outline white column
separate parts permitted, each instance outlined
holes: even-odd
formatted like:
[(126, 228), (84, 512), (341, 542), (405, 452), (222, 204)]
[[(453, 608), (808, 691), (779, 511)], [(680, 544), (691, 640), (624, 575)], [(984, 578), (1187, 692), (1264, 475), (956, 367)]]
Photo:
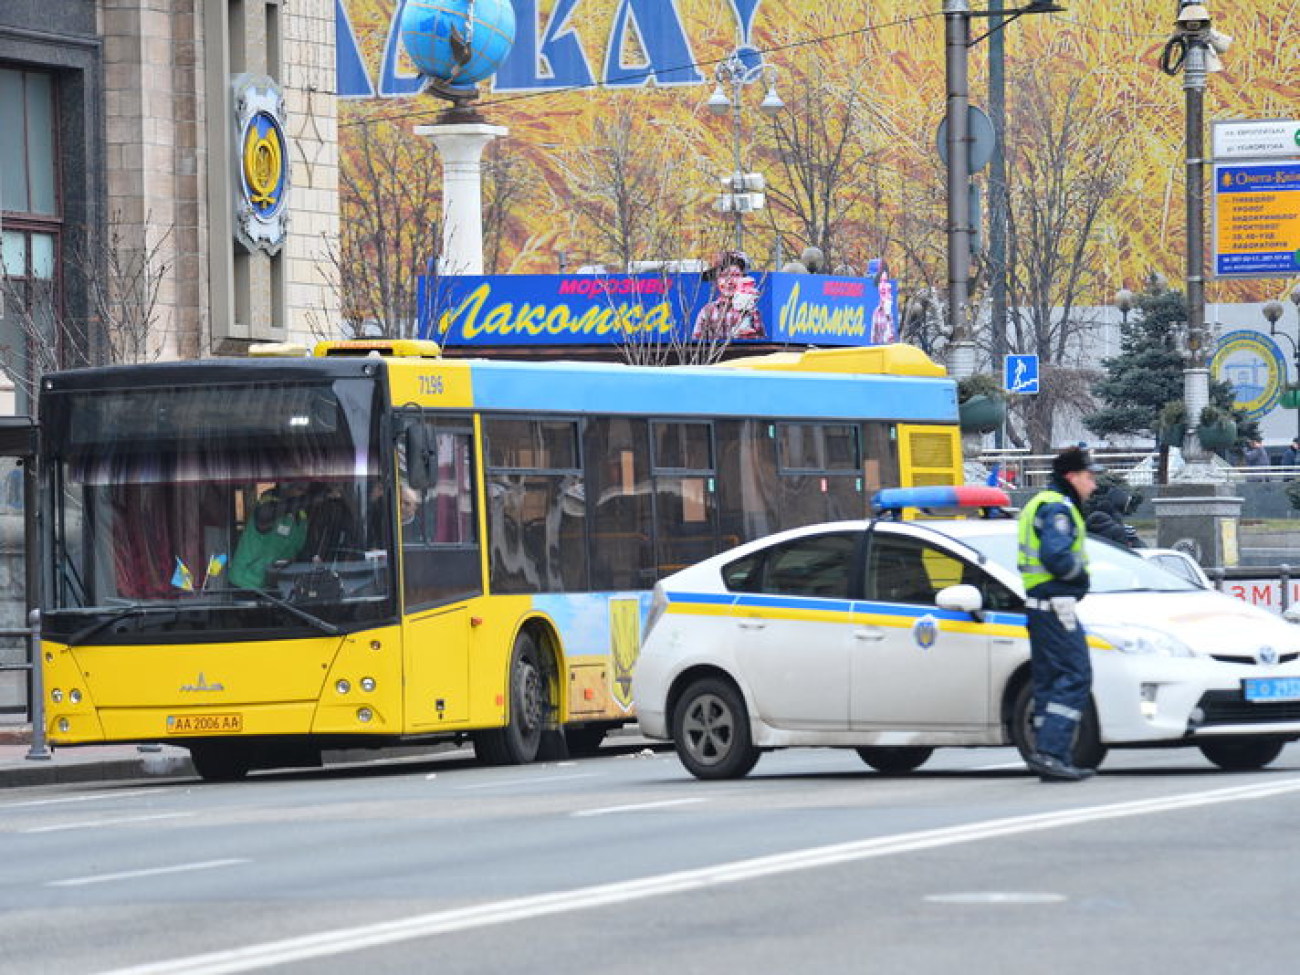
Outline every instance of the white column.
[(505, 136), (508, 130), (504, 127), (481, 123), (459, 123), (418, 126), (413, 129), (416, 135), (429, 137), (435, 145), (443, 163), (443, 247), (439, 273), (453, 275), (477, 275), (483, 273), (482, 184), (482, 155), (485, 148), (493, 139)]

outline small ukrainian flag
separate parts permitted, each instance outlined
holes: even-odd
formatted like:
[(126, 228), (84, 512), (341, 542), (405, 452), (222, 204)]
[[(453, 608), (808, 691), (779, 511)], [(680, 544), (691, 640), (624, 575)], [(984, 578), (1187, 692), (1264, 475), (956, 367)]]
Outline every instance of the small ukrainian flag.
[(176, 567), (171, 580), (171, 585), (176, 588), (189, 592), (194, 590), (193, 576), (191, 571), (179, 557), (175, 557)]
[(226, 553), (212, 555), (208, 563), (202, 589), (205, 591), (208, 584), (214, 579), (220, 576), (226, 566), (228, 557)]

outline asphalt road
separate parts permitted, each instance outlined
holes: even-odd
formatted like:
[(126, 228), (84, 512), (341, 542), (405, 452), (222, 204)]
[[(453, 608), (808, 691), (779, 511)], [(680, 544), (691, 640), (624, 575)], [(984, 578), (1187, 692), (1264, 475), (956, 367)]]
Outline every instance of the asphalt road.
[(916, 774), (891, 779), (871, 771), (850, 751), (798, 751), (765, 756), (749, 779), (726, 783), (697, 783), (669, 752), (630, 751), (587, 760), (510, 768), (480, 768), (458, 757), (374, 767), (255, 775), (244, 783), (212, 785), (190, 780), (10, 789), (0, 799), (0, 972), (278, 972), (705, 973), (734, 972), (1081, 973), (1296, 972), (1300, 941), (1294, 914), (1300, 882), (1295, 826), (1300, 810), (1300, 745), (1294, 745), (1266, 772), (1232, 775), (1216, 771), (1195, 751), (1112, 752), (1100, 776), (1083, 784), (1043, 784), (1027, 775), (1011, 749), (941, 751)]

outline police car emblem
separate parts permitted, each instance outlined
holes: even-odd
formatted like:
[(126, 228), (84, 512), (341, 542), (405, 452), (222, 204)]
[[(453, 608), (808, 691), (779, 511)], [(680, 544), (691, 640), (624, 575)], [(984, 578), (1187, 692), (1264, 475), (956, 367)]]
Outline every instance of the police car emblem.
[(916, 620), (912, 628), (913, 639), (918, 647), (922, 649), (929, 649), (935, 644), (938, 634), (938, 622), (934, 616), (927, 614)]
[(1259, 650), (1258, 658), (1260, 663), (1264, 665), (1272, 665), (1277, 663), (1278, 659), (1278, 653), (1276, 649), (1270, 646), (1262, 646)]

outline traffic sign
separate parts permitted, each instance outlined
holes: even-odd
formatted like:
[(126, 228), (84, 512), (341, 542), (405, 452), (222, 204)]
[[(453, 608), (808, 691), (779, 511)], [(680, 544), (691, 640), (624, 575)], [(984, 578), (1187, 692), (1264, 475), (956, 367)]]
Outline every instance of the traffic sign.
[(1241, 121), (1217, 121), (1212, 124), (1212, 138), (1213, 156), (1216, 161), (1285, 158), (1300, 159), (1300, 121), (1279, 119), (1275, 120)]
[(1039, 393), (1039, 360), (1037, 354), (1009, 354), (1004, 359), (1004, 389), (1010, 393), (1030, 395)]
[(1214, 186), (1213, 275), (1220, 278), (1289, 277), (1300, 272), (1300, 162), (1250, 165), (1214, 165)]
[[(968, 104), (968, 133), (969, 141), (967, 157), (968, 163), (967, 173), (974, 174), (983, 169), (991, 159), (996, 145), (996, 133), (990, 117), (979, 107)], [(947, 117), (940, 121), (936, 136), (937, 150), (941, 160), (948, 164)]]

